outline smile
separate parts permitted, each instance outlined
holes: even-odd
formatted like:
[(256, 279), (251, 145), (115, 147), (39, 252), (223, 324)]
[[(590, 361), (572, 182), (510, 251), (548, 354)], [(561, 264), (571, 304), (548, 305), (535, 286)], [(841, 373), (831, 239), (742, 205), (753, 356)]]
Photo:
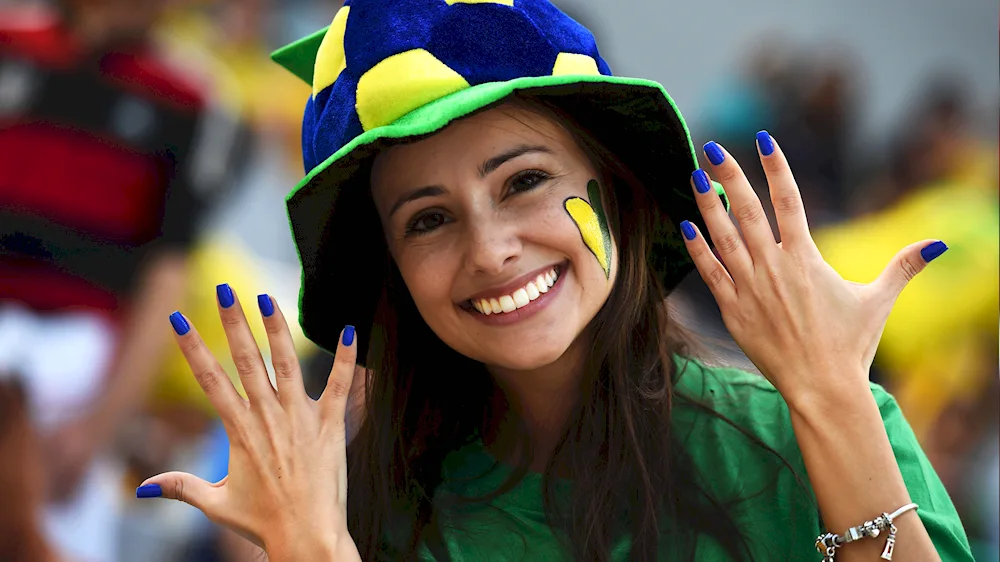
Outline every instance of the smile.
[(462, 308), (482, 320), (499, 321), (514, 321), (525, 318), (541, 308), (554, 294), (561, 285), (560, 281), (569, 265), (564, 263), (544, 269), (530, 277), (519, 286), (498, 291), (494, 294), (481, 294), (464, 302)]

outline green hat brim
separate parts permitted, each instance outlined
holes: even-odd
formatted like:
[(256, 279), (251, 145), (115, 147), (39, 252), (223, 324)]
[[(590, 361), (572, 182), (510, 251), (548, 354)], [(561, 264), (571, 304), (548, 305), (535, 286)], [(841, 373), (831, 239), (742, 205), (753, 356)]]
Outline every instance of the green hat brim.
[[(669, 291), (694, 268), (680, 235), (679, 222), (689, 219), (707, 234), (690, 187), (690, 174), (699, 166), (687, 126), (671, 98), (659, 83), (641, 79), (596, 75), (567, 75), (523, 78), (477, 85), (457, 92), (412, 111), (391, 124), (364, 132), (312, 170), (286, 198), (291, 226), (303, 268), (300, 295), (300, 323), (305, 335), (325, 350), (335, 351), (341, 329), (348, 324), (356, 326), (359, 342), (359, 357), (364, 357), (376, 308), (390, 264), (382, 227), (370, 193), (370, 167), (376, 154), (385, 148), (432, 134), (456, 120), (499, 103), (518, 91), (549, 100), (574, 117), (627, 166), (650, 191), (663, 213), (649, 261)], [(728, 201), (719, 184), (716, 190), (728, 208)]]

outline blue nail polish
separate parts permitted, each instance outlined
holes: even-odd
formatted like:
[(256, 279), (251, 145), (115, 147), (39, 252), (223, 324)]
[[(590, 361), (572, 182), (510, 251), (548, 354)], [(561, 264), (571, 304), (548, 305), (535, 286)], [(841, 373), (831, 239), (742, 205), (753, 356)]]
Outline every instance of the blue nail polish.
[(724, 162), (725, 156), (720, 146), (714, 141), (710, 141), (704, 145), (704, 150), (711, 163), (717, 166)]
[(259, 309), (264, 317), (270, 317), (274, 311), (272, 302), (268, 294), (262, 294), (257, 297)]
[(161, 486), (158, 484), (149, 484), (138, 487), (136, 490), (136, 498), (157, 498), (163, 495)]
[(693, 226), (690, 222), (685, 220), (680, 223), (681, 230), (685, 238), (690, 241), (695, 239), (696, 235), (696, 231)]
[(350, 346), (354, 342), (355, 334), (355, 328), (351, 325), (347, 325), (344, 329), (342, 339), (342, 343), (346, 346)]
[(177, 334), (182, 336), (186, 334), (190, 331), (190, 327), (187, 321), (179, 311), (176, 311), (169, 316), (171, 325)]
[(711, 189), (711, 182), (707, 174), (704, 170), (699, 168), (692, 173), (692, 176), (697, 192), (703, 194), (707, 192)]
[(762, 130), (756, 134), (756, 138), (760, 152), (764, 156), (770, 156), (774, 151), (774, 146), (772, 138), (766, 130)]
[(948, 246), (943, 241), (935, 241), (922, 249), (920, 253), (925, 262), (931, 262), (948, 250)]
[(231, 287), (227, 284), (224, 283), (217, 286), (217, 295), (219, 303), (222, 307), (227, 309), (234, 304), (234, 296)]

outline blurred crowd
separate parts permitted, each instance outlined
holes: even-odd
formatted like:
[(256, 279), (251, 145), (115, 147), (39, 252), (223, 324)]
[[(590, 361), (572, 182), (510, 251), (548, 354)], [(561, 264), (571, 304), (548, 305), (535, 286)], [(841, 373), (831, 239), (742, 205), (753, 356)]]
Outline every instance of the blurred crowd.
[[(137, 502), (133, 490), (146, 477), (165, 470), (185, 470), (215, 481), (227, 474), (227, 438), (169, 335), (166, 317), (172, 310), (183, 309), (230, 374), (235, 375), (216, 310), (214, 286), (225, 281), (246, 301), (267, 291), (295, 318), (299, 270), (282, 200), (303, 174), (299, 145), (301, 110), (311, 89), (268, 60), (270, 50), (314, 31), (332, 18), (338, 4), (319, 0), (0, 0), (0, 562), (228, 561), (261, 559), (259, 550), (178, 502)], [(873, 139), (855, 135), (866, 88), (854, 53), (786, 44), (751, 52), (739, 72), (706, 87), (693, 129), (699, 140), (717, 139), (740, 160), (767, 203), (766, 187), (747, 140), (764, 127), (781, 143), (802, 190), (815, 239), (830, 264), (851, 281), (870, 282), (902, 246), (926, 238), (944, 239), (951, 251), (915, 279), (899, 301), (887, 326), (871, 377), (894, 393), (957, 505), (980, 560), (1000, 560), (999, 358), (1000, 216), (997, 162), (997, 106), (977, 107), (946, 67), (917, 89), (894, 128)], [(692, 279), (671, 296), (684, 321), (715, 343), (723, 361), (745, 362), (726, 337), (711, 297)], [(321, 387), (331, 359), (295, 333), (311, 394)], [(261, 342), (264, 329), (254, 313), (247, 316)]]

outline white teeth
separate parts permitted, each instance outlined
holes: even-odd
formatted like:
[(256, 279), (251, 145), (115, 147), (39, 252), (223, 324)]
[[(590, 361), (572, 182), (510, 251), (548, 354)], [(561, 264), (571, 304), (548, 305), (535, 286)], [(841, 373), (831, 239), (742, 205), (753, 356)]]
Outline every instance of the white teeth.
[(532, 301), (536, 299), (540, 296), (540, 293), (534, 282), (530, 282), (525, 286), (525, 290), (528, 297)]
[(528, 295), (525, 289), (519, 289), (512, 294), (513, 300), (517, 308), (521, 308), (529, 304), (530, 300)]
[(534, 280), (527, 282), (525, 286), (515, 291), (511, 294), (489, 299), (482, 299), (471, 301), (472, 306), (479, 312), (485, 315), (508, 313), (526, 306), (532, 301), (536, 300), (542, 294), (548, 292), (558, 279), (558, 274), (554, 268), (537, 276)]
[(546, 293), (548, 291), (549, 287), (543, 275), (539, 275), (534, 282), (538, 291), (542, 293)]

